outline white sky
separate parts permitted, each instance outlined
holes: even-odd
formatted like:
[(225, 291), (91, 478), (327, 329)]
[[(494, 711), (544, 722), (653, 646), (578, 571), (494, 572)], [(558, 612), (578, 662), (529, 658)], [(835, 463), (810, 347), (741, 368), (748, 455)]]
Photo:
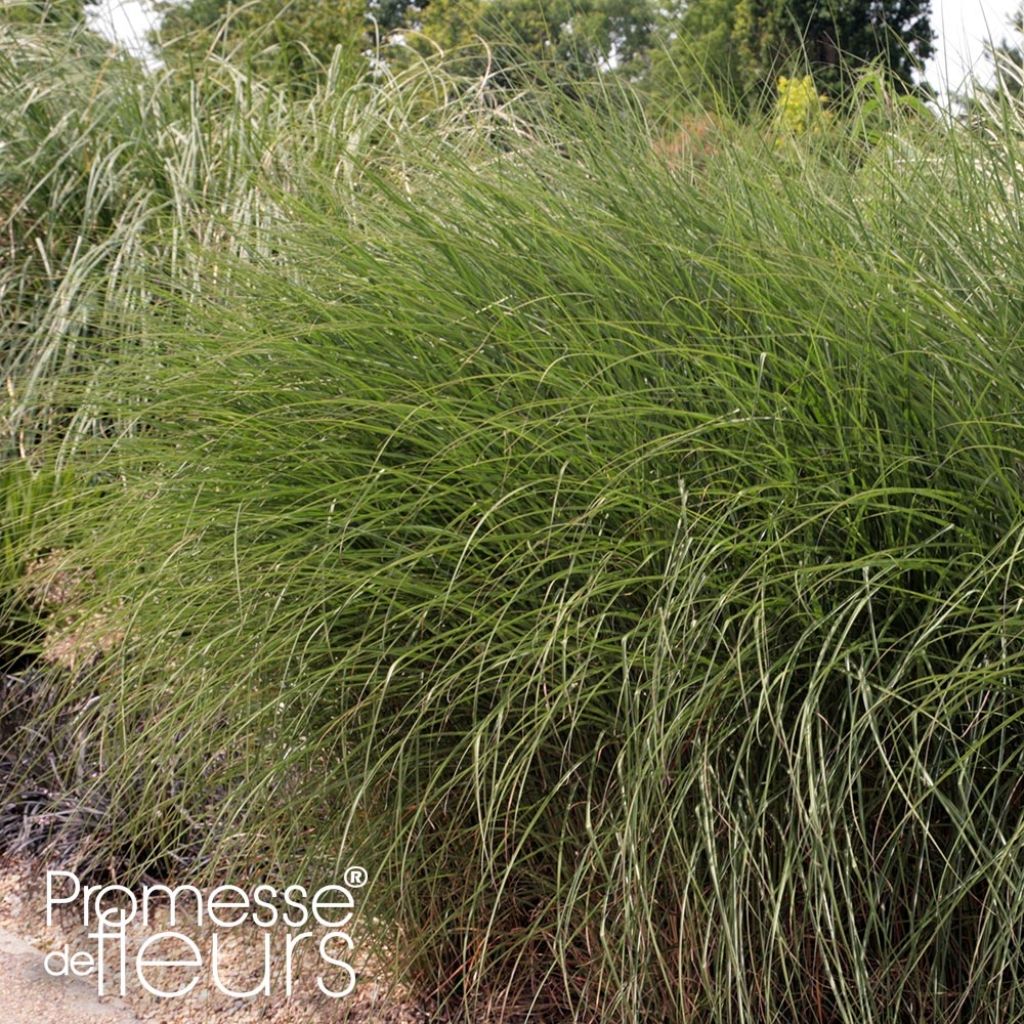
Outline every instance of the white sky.
[(926, 68), (926, 78), (941, 91), (956, 91), (973, 68), (977, 76), (984, 81), (991, 79), (991, 64), (984, 59), (984, 43), (990, 40), (997, 43), (1011, 35), (1009, 21), (1020, 5), (1020, 0), (932, 0), (932, 26), (938, 37), (936, 43), (936, 55)]
[(95, 8), (87, 8), (93, 26), (104, 35), (117, 40), (130, 51), (141, 56), (146, 55), (145, 34), (153, 27), (155, 20), (151, 5), (147, 0), (101, 0)]
[[(932, 25), (938, 36), (936, 57), (928, 64), (927, 79), (943, 91), (958, 89), (972, 68), (982, 78), (988, 78), (988, 67), (983, 58), (985, 40), (991, 39), (997, 42), (1009, 34), (1008, 22), (1021, 0), (932, 0)], [(97, 27), (107, 35), (118, 38), (131, 52), (145, 53), (144, 36), (153, 23), (152, 9), (148, 0), (101, 0), (98, 11), (93, 15)]]

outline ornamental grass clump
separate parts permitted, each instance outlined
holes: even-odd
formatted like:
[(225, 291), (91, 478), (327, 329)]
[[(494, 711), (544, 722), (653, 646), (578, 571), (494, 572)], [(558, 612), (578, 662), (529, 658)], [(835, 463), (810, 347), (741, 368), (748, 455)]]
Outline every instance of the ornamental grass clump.
[(212, 803), (220, 821), (195, 860), (212, 872), (311, 881), (358, 862), (372, 874), (364, 905), (398, 931), (393, 950), (407, 976), (454, 1008), (512, 1010), (539, 1021), (1012, 1021), (1024, 1016), (1021, 904), (1024, 882), (1024, 462), (1021, 250), (1014, 133), (988, 140), (934, 123), (908, 123), (851, 167), (839, 125), (781, 153), (766, 134), (728, 133), (700, 172), (681, 178), (659, 158), (629, 104), (607, 97), (570, 104), (530, 133), (479, 120), (442, 139), (408, 128), (400, 173), (360, 172), (354, 189), (313, 176), (286, 198), (290, 224), (246, 262), (213, 251), (193, 295), (154, 312), (148, 349), (118, 368), (91, 399), (105, 415), (135, 420), (118, 444), (78, 448), (95, 475), (99, 503), (63, 525), (90, 577), (89, 601), (122, 636), (118, 649), (67, 685), (69, 703), (88, 695), (118, 855), (165, 864)]
[(401, 76), (382, 74), (373, 84), (349, 85), (339, 59), (322, 70), (317, 89), (298, 99), (245, 74), (228, 61), (210, 58), (186, 77), (172, 67), (145, 68), (87, 29), (41, 20), (45, 11), (33, 0), (5, 0), (0, 16), (0, 348), (0, 458), (41, 458), (36, 446), (84, 432), (105, 433), (113, 428), (69, 389), (98, 376), (100, 389), (114, 362), (133, 357), (146, 342), (146, 311), (164, 301), (166, 292), (191, 292), (201, 286), (195, 249), (243, 255), (263, 248), (263, 232), (280, 217), (279, 195), (300, 186), (312, 169), (347, 180), (354, 160), (389, 154), (391, 166), (400, 166), (402, 155), (389, 153), (395, 125), (416, 117), (443, 133), (447, 107), (443, 91), (453, 83), (414, 67)]

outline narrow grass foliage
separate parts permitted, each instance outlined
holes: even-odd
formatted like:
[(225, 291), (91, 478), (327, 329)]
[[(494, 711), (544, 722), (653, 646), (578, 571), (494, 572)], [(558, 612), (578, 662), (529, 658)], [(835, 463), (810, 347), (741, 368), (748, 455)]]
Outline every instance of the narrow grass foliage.
[(354, 189), (357, 162), (386, 162), (399, 175), (405, 155), (395, 149), (401, 124), (419, 121), (441, 135), (470, 119), (478, 98), (470, 88), (424, 63), (361, 85), (349, 85), (339, 61), (323, 69), (318, 90), (299, 101), (213, 57), (189, 79), (168, 68), (147, 69), (84, 28), (32, 22), (39, 14), (33, 0), (6, 0), (0, 13), (0, 242), (0, 374), (3, 384), (3, 456), (36, 457), (40, 444), (111, 431), (112, 423), (99, 419), (87, 396), (90, 383), (104, 390), (111, 366), (147, 347), (147, 313), (170, 295), (195, 293), (205, 287), (206, 253), (240, 256), (266, 252), (263, 234), (281, 218), (281, 198), (312, 176), (330, 177)]
[(88, 853), (165, 871), (188, 844), (200, 867), (308, 880), (360, 862), (372, 870), (371, 912), (398, 928), (397, 954), (409, 978), (468, 1013), (495, 1007), (545, 1021), (1009, 1021), (1022, 1019), (1024, 537), (1020, 227), (1017, 133), (973, 134), (917, 119), (884, 133), (835, 125), (807, 138), (724, 128), (702, 168), (667, 167), (629, 103), (607, 96), (557, 105), (532, 129), (475, 107), (459, 131), (437, 133), (405, 121), (387, 164), (352, 158), (353, 179), (310, 171), (276, 200), (285, 214), (256, 246), (190, 252), (197, 286), (146, 317), (147, 345), (113, 368), (90, 398), (103, 421), (131, 424), (116, 444), (79, 441), (74, 454), (93, 474), (96, 505), (61, 521), (86, 582), (81, 623), (118, 640), (109, 655), (65, 683), (67, 708), (86, 697), (101, 746), (107, 834)]

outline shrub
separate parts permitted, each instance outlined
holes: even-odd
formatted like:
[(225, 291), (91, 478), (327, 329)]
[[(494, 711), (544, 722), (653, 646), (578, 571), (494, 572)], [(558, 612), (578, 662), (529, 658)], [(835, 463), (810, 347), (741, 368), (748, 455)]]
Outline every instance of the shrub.
[(778, 94), (775, 107), (775, 119), (780, 129), (787, 132), (799, 134), (820, 129), (822, 122), (829, 117), (829, 112), (826, 108), (828, 97), (817, 92), (812, 76), (808, 74), (799, 79), (782, 76), (778, 79), (777, 88)]

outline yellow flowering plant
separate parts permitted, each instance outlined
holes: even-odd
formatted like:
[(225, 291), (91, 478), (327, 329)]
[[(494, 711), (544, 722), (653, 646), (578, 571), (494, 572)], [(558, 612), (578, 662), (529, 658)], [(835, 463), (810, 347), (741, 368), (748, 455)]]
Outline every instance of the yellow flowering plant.
[(775, 120), (778, 126), (787, 133), (800, 134), (819, 130), (823, 123), (828, 121), (830, 113), (826, 108), (828, 97), (817, 92), (812, 76), (808, 74), (800, 78), (788, 78), (780, 75), (777, 86), (778, 94), (775, 107)]

